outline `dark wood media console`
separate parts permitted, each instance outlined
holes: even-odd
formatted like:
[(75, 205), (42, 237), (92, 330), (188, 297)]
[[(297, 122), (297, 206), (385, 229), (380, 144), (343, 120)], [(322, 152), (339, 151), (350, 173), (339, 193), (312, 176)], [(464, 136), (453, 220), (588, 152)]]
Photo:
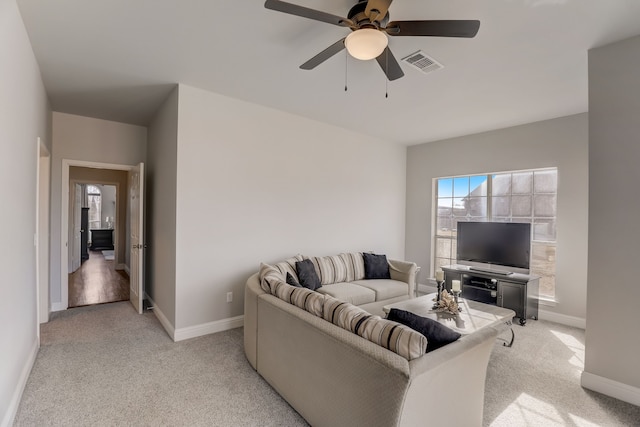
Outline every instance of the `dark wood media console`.
[(114, 250), (113, 239), (113, 229), (92, 229), (91, 232), (91, 250)]
[(538, 320), (539, 282), (539, 276), (516, 273), (507, 274), (477, 270), (465, 265), (450, 265), (441, 267), (445, 276), (445, 288), (450, 292), (452, 280), (459, 280), (461, 284), (462, 297), (468, 299), (511, 309), (515, 311), (521, 325), (525, 326), (527, 319)]

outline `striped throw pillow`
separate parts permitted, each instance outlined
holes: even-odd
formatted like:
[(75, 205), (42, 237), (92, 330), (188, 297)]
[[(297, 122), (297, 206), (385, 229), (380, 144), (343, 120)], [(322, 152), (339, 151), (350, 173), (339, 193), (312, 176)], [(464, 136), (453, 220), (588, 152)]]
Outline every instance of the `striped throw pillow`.
[(275, 268), (279, 270), (285, 278), (287, 273), (290, 273), (299, 283), (299, 278), (297, 274), (296, 267), (296, 261), (303, 261), (303, 255), (299, 254), (295, 256), (287, 259), (281, 262), (275, 264)]
[(271, 285), (277, 281), (286, 281), (285, 276), (277, 269), (269, 264), (261, 263), (260, 266), (259, 275), (261, 288), (268, 293), (272, 293)]
[(346, 266), (347, 272), (345, 281), (350, 282), (357, 280), (363, 280), (365, 277), (364, 260), (362, 254), (358, 252), (351, 253), (341, 253), (339, 256), (343, 261)]
[(323, 319), (346, 330), (352, 331), (359, 319), (370, 315), (369, 313), (362, 309), (350, 303), (341, 301), (328, 295), (324, 295), (324, 300)]
[(427, 340), (425, 336), (402, 324), (375, 316), (358, 307), (330, 296), (324, 295), (323, 319), (387, 349), (409, 360), (419, 357), (425, 353), (427, 348)]
[(323, 311), (324, 299), (323, 295), (306, 288), (292, 286), (281, 280), (278, 280), (271, 284), (272, 294), (284, 301), (294, 305), (299, 308), (303, 309), (319, 317), (323, 317)]
[(420, 357), (426, 353), (427, 345), (427, 338), (418, 332), (404, 325), (376, 316), (370, 316), (361, 319), (356, 323), (355, 329), (351, 331), (368, 340), (392, 351), (408, 360), (410, 360)]
[(317, 257), (310, 257), (313, 263), (321, 283), (321, 285), (327, 285), (335, 283), (344, 282), (347, 280), (347, 266), (343, 259), (338, 255), (333, 256)]

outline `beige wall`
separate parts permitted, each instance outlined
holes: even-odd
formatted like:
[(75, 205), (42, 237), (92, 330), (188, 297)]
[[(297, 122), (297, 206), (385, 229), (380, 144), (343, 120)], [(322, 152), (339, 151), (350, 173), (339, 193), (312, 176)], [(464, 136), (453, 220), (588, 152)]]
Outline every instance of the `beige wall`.
[(638, 305), (640, 301), (640, 286), (637, 279), (640, 232), (639, 220), (640, 202), (638, 186), (640, 182), (640, 79), (638, 72), (640, 65), (640, 36), (591, 50), (589, 54), (589, 247), (585, 372), (582, 379), (584, 386), (640, 405), (640, 370), (637, 365), (640, 352)]
[(64, 241), (61, 236), (62, 164), (63, 159), (125, 165), (135, 165), (145, 160), (146, 148), (147, 129), (143, 127), (62, 113), (54, 112), (53, 116), (51, 196), (51, 300), (54, 310), (66, 309), (67, 301), (61, 301), (61, 251)]
[(128, 188), (128, 173), (125, 171), (89, 168), (72, 166), (69, 169), (69, 180), (84, 183), (111, 184), (116, 186), (117, 211), (114, 238), (114, 242), (116, 247), (116, 254), (115, 265), (123, 264), (128, 266), (128, 255), (129, 251), (128, 238), (127, 204), (128, 200), (127, 194)]
[(47, 147), (51, 148), (50, 129), (50, 109), (38, 66), (33, 54), (25, 28), (14, 0), (0, 0), (0, 137), (0, 196), (4, 204), (0, 212), (0, 222), (2, 226), (0, 252), (0, 267), (3, 277), (0, 283), (0, 335), (3, 339), (0, 354), (0, 425), (11, 425), (16, 412), (20, 397), (38, 349), (38, 325), (36, 265), (34, 238), (36, 231), (36, 220), (37, 174), (39, 150), (36, 139), (40, 137)]
[[(257, 270), (261, 261), (274, 262), (295, 254), (324, 255), (348, 251), (372, 250), (396, 258), (404, 258), (405, 176), (405, 148), (282, 112), (186, 86), (180, 84), (177, 159), (176, 270), (176, 328), (185, 329), (242, 315), (244, 283)], [(226, 303), (226, 292), (234, 292), (234, 302)], [(157, 170), (152, 179), (164, 172)]]
[(587, 220), (588, 193), (587, 144), (587, 113), (572, 116), (409, 147), (407, 155), (407, 207), (406, 256), (424, 267), (420, 282), (425, 283), (429, 275), (432, 258), (431, 248), (432, 224), (432, 180), (439, 177), (550, 167), (558, 167), (556, 305), (543, 307), (557, 321), (570, 324), (584, 324), (586, 312)]
[(176, 87), (156, 114), (149, 128), (149, 138), (146, 171), (146, 244), (147, 242), (145, 289), (147, 294), (152, 298), (157, 314), (165, 317), (170, 327), (175, 327), (176, 281), (176, 199), (177, 177), (177, 141), (178, 119), (178, 87)]

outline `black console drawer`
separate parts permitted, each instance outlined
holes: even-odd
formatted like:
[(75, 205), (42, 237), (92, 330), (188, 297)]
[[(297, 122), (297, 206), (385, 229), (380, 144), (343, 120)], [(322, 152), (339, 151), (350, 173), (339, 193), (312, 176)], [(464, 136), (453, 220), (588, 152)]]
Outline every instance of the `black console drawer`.
[(468, 299), (484, 303), (496, 305), (497, 303), (497, 291), (485, 288), (467, 285), (463, 283), (462, 286), (462, 292), (461, 296), (466, 299)]

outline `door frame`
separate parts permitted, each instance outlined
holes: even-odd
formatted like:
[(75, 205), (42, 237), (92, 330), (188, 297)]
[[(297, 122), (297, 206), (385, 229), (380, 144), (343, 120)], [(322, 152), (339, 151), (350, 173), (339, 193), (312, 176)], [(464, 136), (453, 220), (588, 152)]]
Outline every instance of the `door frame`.
[(50, 235), (50, 204), (51, 170), (51, 153), (39, 136), (36, 141), (37, 160), (36, 165), (36, 223), (34, 243), (35, 243), (36, 287), (37, 317), (37, 332), (38, 342), (40, 342), (40, 324), (48, 322), (51, 309), (50, 304)]
[(104, 169), (130, 172), (139, 165), (128, 165), (66, 159), (62, 159), (61, 206), (61, 245), (60, 249), (61, 257), (61, 262), (60, 266), (61, 270), (61, 305), (60, 310), (66, 310), (68, 307), (68, 299), (69, 285), (68, 280), (69, 240), (69, 213), (70, 185), (69, 174), (71, 166), (83, 167), (97, 169)]

